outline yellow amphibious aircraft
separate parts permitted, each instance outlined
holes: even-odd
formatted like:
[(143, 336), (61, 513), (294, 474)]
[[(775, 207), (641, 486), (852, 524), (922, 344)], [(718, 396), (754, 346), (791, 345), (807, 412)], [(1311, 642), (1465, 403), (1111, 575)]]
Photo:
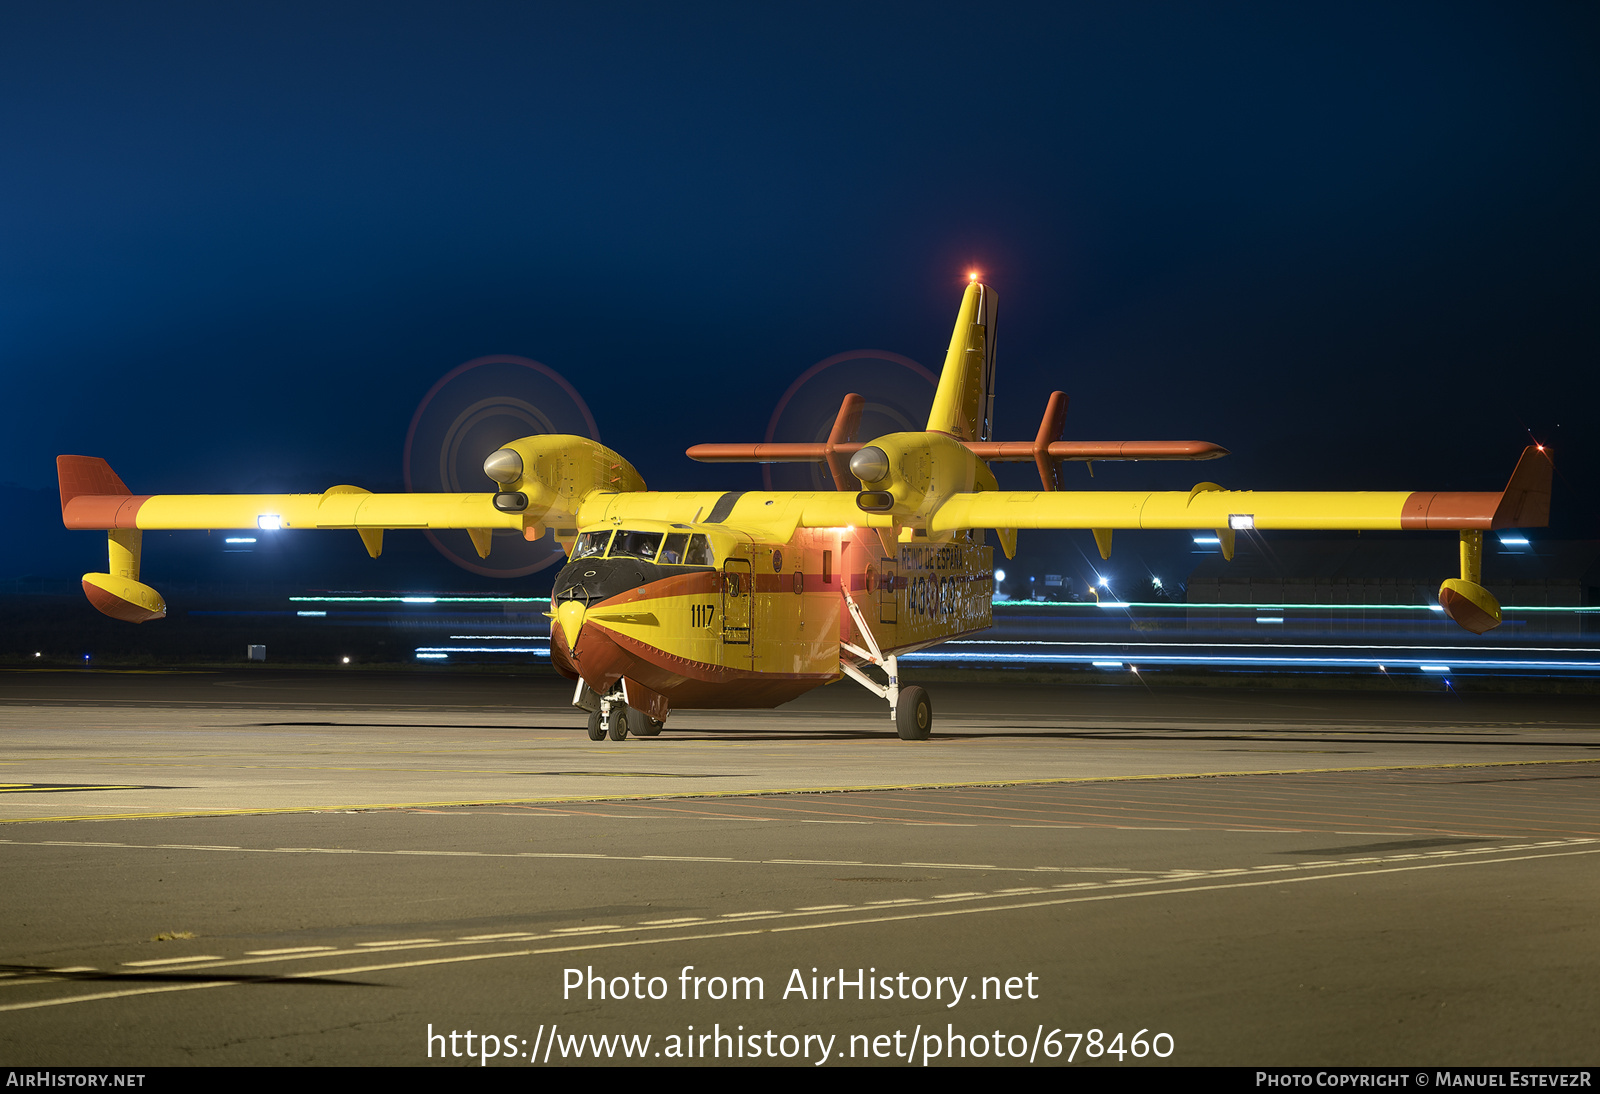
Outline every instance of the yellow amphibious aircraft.
[[(494, 529), (515, 529), (531, 541), (551, 533), (567, 554), (552, 593), (551, 661), (576, 684), (573, 704), (587, 711), (591, 739), (655, 735), (674, 708), (771, 708), (845, 674), (886, 701), (899, 737), (926, 739), (933, 711), (924, 688), (900, 683), (896, 656), (990, 627), (993, 585), (991, 529), (1009, 558), (1022, 528), (1090, 528), (1105, 558), (1115, 529), (1214, 529), (1230, 559), (1237, 532), (1285, 529), (1451, 530), (1459, 533), (1460, 574), (1440, 587), (1440, 605), (1459, 624), (1480, 635), (1500, 622), (1500, 606), (1479, 581), (1483, 530), (1547, 523), (1552, 467), (1541, 446), (1527, 448), (1502, 492), (1235, 492), (1208, 482), (1176, 492), (1065, 491), (1059, 487), (1062, 461), (1212, 459), (1228, 453), (1207, 442), (1077, 442), (1061, 440), (1067, 397), (1054, 392), (1033, 442), (997, 442), (992, 439), (997, 295), (973, 275), (962, 302), (925, 431), (856, 440), (863, 399), (847, 395), (827, 441), (815, 444), (704, 444), (687, 451), (703, 461), (825, 461), (838, 488), (832, 492), (653, 492), (624, 458), (588, 438), (550, 434), (509, 440), (483, 464), (496, 489), (480, 493), (379, 495), (348, 484), (310, 495), (132, 495), (103, 458), (60, 456), (57, 465), (66, 527), (108, 530), (109, 572), (83, 575), (83, 589), (96, 609), (138, 623), (165, 615), (163, 597), (138, 580), (143, 529), (343, 529), (357, 531), (374, 558), (390, 529), (466, 529), (484, 558)], [(988, 464), (997, 461), (1034, 462), (1041, 477), (1039, 491), (1000, 491)], [(880, 667), (884, 684), (865, 670)]]

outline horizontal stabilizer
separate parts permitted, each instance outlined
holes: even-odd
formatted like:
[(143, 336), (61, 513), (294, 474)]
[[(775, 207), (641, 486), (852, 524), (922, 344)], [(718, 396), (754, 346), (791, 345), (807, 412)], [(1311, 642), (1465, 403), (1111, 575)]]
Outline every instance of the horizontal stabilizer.
[[(1210, 460), (1230, 455), (1229, 450), (1211, 442), (1187, 440), (1157, 441), (1053, 441), (1043, 451), (1050, 459), (1063, 461)], [(979, 458), (992, 462), (1027, 462), (1036, 459), (1036, 442), (975, 442), (967, 445)]]

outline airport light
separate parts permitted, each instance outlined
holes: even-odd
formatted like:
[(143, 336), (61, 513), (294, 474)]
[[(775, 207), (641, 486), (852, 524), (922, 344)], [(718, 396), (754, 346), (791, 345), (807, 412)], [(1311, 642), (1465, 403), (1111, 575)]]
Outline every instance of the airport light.
[(281, 516), (277, 514), (263, 514), (257, 517), (257, 527), (262, 530), (271, 531), (281, 530), (282, 525)]
[(1253, 530), (1254, 526), (1254, 519), (1253, 514), (1230, 514), (1229, 519), (1229, 528), (1233, 530)]

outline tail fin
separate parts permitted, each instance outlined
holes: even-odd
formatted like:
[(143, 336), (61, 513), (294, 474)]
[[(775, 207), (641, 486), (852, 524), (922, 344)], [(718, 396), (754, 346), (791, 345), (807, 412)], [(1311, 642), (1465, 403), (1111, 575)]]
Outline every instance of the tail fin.
[(963, 441), (987, 441), (991, 438), (997, 325), (997, 296), (989, 286), (975, 280), (967, 286), (961, 305), (927, 424), (927, 430), (945, 433)]

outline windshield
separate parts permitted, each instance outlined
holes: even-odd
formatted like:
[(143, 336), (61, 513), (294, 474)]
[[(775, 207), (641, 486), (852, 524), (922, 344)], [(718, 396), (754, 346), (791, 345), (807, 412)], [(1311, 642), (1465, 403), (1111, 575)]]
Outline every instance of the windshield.
[(621, 530), (617, 533), (609, 553), (609, 557), (632, 557), (648, 561), (654, 560), (662, 541), (662, 533)]
[(611, 530), (585, 532), (579, 536), (570, 556), (570, 560), (603, 555), (611, 536)]
[(569, 560), (603, 556), (635, 558), (667, 565), (715, 566), (715, 554), (707, 536), (703, 534), (646, 532), (622, 529), (614, 533), (608, 529), (585, 532), (578, 537)]

